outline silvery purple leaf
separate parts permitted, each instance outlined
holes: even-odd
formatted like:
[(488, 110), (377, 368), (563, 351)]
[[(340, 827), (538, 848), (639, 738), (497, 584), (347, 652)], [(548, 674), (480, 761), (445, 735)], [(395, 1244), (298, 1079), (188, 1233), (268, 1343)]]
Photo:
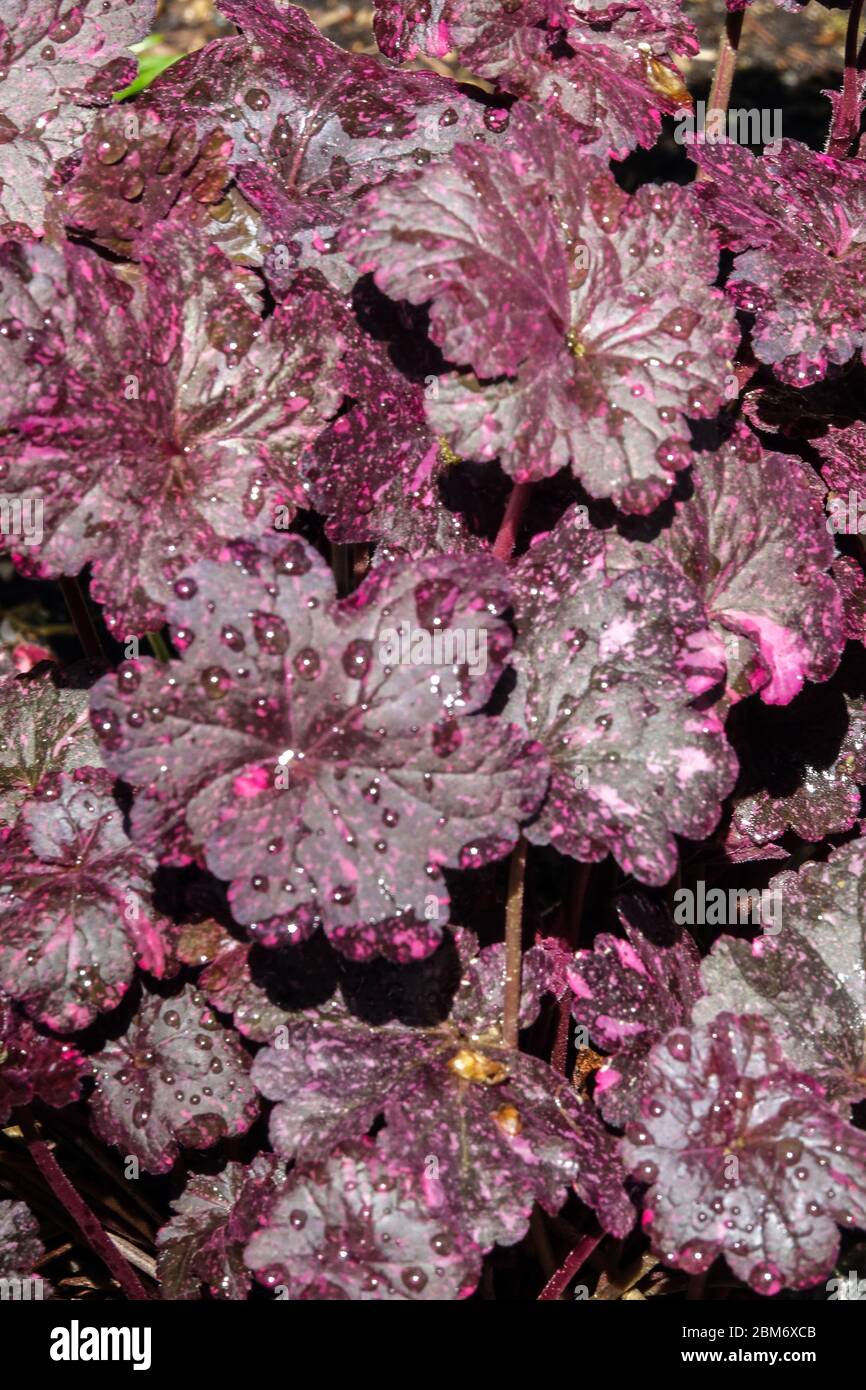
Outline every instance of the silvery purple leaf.
[(291, 515), (297, 484), (293, 468), (298, 450), (318, 434), (342, 400), (334, 370), (342, 345), (330, 292), (318, 276), (304, 282), (264, 320), (255, 276), (183, 224), (164, 223), (153, 228), (135, 285), (102, 257), (68, 242), (61, 253), (44, 245), (25, 248), (10, 242), (0, 249), (0, 280), (8, 331), (0, 339), (0, 416), (8, 432), (0, 459), (0, 477), (6, 495), (37, 500), (44, 510), (41, 543), (18, 542), (14, 552), (25, 569), (43, 576), (72, 575), (92, 564), (92, 595), (104, 605), (107, 625), (121, 638), (161, 627), (172, 582), (188, 563), (239, 536), (253, 537)]
[[(24, 1283), (40, 1278), (33, 1271), (45, 1253), (44, 1247), (39, 1237), (38, 1222), (23, 1201), (0, 1201), (0, 1277), (3, 1281), (5, 1298), (15, 1297), (12, 1287), (17, 1280)], [(35, 1297), (43, 1297), (52, 1290), (44, 1281), (40, 1281), (42, 1287)], [(19, 1297), (23, 1298), (28, 1296), (20, 1292)]]
[(763, 933), (750, 942), (723, 935), (703, 962), (701, 972), (706, 994), (695, 1007), (695, 1019), (702, 1023), (722, 1009), (763, 1015), (792, 1065), (817, 1077), (830, 1095), (857, 1101), (866, 1097), (866, 842), (858, 840), (835, 850), (826, 863), (808, 863), (796, 874), (787, 871), (770, 880), (769, 891), (780, 893), (781, 927), (777, 934)]
[(731, 316), (712, 284), (717, 268), (717, 245), (676, 187), (646, 187), (630, 198), (617, 187), (604, 164), (581, 154), (537, 113), (522, 113), (509, 127), (508, 149), (463, 145), (413, 180), (385, 185), (368, 194), (342, 240), (360, 270), (374, 269), (380, 290), (418, 305), (432, 299), (430, 335), (452, 364), (471, 367), (474, 376), (447, 375), (426, 407), (434, 434), (444, 436), (459, 457), (499, 457), (507, 471), (521, 481), (549, 476), (568, 463), (592, 496), (610, 496), (628, 511), (648, 512), (669, 493), (676, 472), (691, 461), (685, 417), (715, 414), (737, 338)]
[(526, 837), (584, 861), (597, 861), (611, 851), (625, 870), (644, 883), (661, 884), (668, 880), (677, 866), (676, 834), (701, 840), (717, 823), (721, 799), (733, 788), (737, 763), (714, 712), (694, 709), (693, 699), (717, 683), (723, 670), (721, 643), (708, 631), (703, 606), (690, 582), (657, 564), (638, 566), (612, 580), (581, 566), (579, 518), (573, 513), (530, 550), (517, 566), (517, 686), (514, 699), (520, 702), (527, 731), (542, 742), (553, 764), (550, 788), (540, 816), (525, 829)]
[(244, 1258), (265, 1285), (292, 1300), (413, 1301), (462, 1299), (473, 1291), (480, 1275), (480, 1250), (458, 1229), (450, 1228), (428, 1204), (419, 1186), (398, 1166), (388, 1162), (372, 1143), (348, 1145), (320, 1164), (296, 1167), (263, 1227), (248, 1244)]
[[(497, 1242), (509, 1245), (523, 1236), (534, 1200), (552, 1213), (558, 1210), (570, 1185), (595, 1210), (605, 1228), (623, 1235), (632, 1225), (633, 1211), (618, 1180), (614, 1144), (592, 1107), (541, 1059), (504, 1047), (499, 1029), (504, 981), (503, 948), (493, 946), (470, 963), (449, 1020), (435, 1029), (411, 1029), (395, 1024), (374, 1028), (349, 1015), (294, 1023), (288, 1044), (261, 1051), (254, 1062), (253, 1080), (266, 1097), (278, 1102), (271, 1118), (271, 1138), (277, 1152), (300, 1161), (321, 1161), (336, 1145), (365, 1134), (381, 1113), (386, 1124), (376, 1140), (382, 1156), (403, 1168), (423, 1190), (431, 1212), (447, 1224), (467, 1232), (484, 1249)], [(528, 987), (522, 999), (522, 1021), (529, 1024), (537, 1010), (544, 952), (529, 953)]]
[(231, 881), (229, 897), (234, 918), (269, 946), (302, 939), (320, 924), (342, 952), (361, 960), (383, 952), (397, 961), (423, 957), (436, 948), (449, 910), (442, 867), (477, 867), (506, 855), (543, 795), (548, 773), (543, 751), (504, 720), (480, 714), (504, 668), (512, 632), (500, 615), (511, 600), (505, 570), (489, 557), (443, 557), (375, 568), (350, 598), (337, 602), (332, 575), (315, 551), (299, 538), (274, 536), (269, 551), (233, 565), (204, 562), (179, 576), (167, 609), (182, 660), (167, 670), (152, 662), (129, 663), (97, 685), (92, 698), (93, 722), (111, 768), (142, 789), (133, 812), (133, 835), (168, 860), (200, 855), (214, 875)]
[(153, 908), (151, 878), (154, 861), (126, 837), (121, 810), (112, 796), (113, 778), (103, 769), (84, 768), (71, 773), (49, 773), (23, 808), (15, 828), (3, 844), (3, 882), (0, 891), (0, 986), (33, 1016), (49, 1026), (66, 1031), (85, 1027), (100, 1013), (115, 1007), (128, 989), (136, 961), (158, 976), (165, 969), (164, 921)]
[(762, 1294), (811, 1287), (831, 1272), (840, 1245), (837, 1224), (848, 1227), (866, 1223), (866, 1135), (848, 1123), (824, 1097), (823, 1089), (813, 1077), (795, 1070), (784, 1060), (768, 1024), (762, 1018), (722, 1013), (711, 1022), (689, 1031), (674, 1028), (652, 1051), (641, 1119), (627, 1128), (622, 1157), (633, 1176), (649, 1184), (643, 1219), (656, 1253), (666, 1263), (698, 1275), (707, 1271), (718, 1255), (723, 1255), (734, 1274)]
[(795, 458), (763, 451), (753, 436), (742, 427), (718, 451), (695, 454), (691, 497), (676, 501), (674, 519), (656, 528), (651, 540), (640, 536), (626, 542), (613, 531), (606, 532), (604, 565), (608, 574), (627, 572), (637, 563), (672, 564), (679, 579), (695, 585), (704, 603), (711, 630), (725, 648), (728, 701), (736, 701), (758, 690), (766, 704), (786, 705), (799, 693), (805, 680), (824, 681), (834, 673), (844, 644), (841, 597), (829, 570), (834, 554), (813, 472)]
[(110, 1041), (92, 1058), (96, 1085), (90, 1104), (93, 1129), (105, 1143), (117, 1146), (123, 1154), (136, 1157), (147, 1172), (165, 1173), (173, 1166), (181, 1147), (203, 1149), (248, 1130), (258, 1112), (258, 1098), (249, 1077), (250, 1060), (234, 1031), (222, 1028), (199, 991), (187, 985), (182, 992), (165, 998), (144, 988), (140, 1005), (124, 1033)]

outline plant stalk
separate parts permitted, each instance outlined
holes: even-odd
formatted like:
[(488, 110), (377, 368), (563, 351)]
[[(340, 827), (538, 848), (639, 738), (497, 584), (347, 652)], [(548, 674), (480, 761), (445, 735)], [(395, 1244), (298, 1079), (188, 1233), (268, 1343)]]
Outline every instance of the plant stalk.
[(167, 664), (171, 659), (171, 654), (168, 646), (161, 632), (147, 632), (147, 639), (154, 657), (163, 664)]
[(570, 1252), (559, 1268), (547, 1282), (538, 1297), (538, 1301), (555, 1301), (560, 1299), (571, 1279), (575, 1276), (603, 1238), (603, 1233), (599, 1231), (583, 1235)]
[[(745, 10), (727, 13), (707, 104), (707, 111), (727, 110), (729, 102), (745, 15)], [(708, 180), (710, 176), (699, 165), (695, 182)]]
[(66, 1176), (45, 1140), (39, 1138), (32, 1116), (26, 1107), (16, 1113), (29, 1151), (51, 1191), (78, 1228), (92, 1250), (101, 1259), (129, 1299), (137, 1301), (149, 1301), (149, 1296), (133, 1270), (119, 1252), (97, 1218)]
[(98, 661), (105, 661), (105, 653), (77, 577), (61, 576), (59, 582), (65, 603), (86, 659)]
[(506, 909), (505, 938), (506, 951), (503, 1024), (503, 1037), (506, 1046), (516, 1049), (518, 1044), (521, 986), (522, 926), (526, 860), (528, 845), (522, 835), (512, 853), (509, 868), (508, 893)]
[(862, 53), (858, 52), (858, 38), (864, 0), (852, 0), (847, 26), (844, 56), (844, 71), (841, 98), (835, 110), (825, 152), (836, 157), (845, 157), (851, 145), (859, 136), (859, 93)]
[(493, 545), (493, 556), (506, 563), (511, 559), (525, 508), (532, 485), (531, 483), (515, 483), (509, 496), (505, 512)]

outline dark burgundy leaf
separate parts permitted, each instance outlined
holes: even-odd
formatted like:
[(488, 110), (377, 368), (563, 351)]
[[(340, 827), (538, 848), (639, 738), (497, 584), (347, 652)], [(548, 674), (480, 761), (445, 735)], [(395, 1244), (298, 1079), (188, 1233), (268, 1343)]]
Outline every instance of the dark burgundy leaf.
[(157, 1270), (163, 1299), (184, 1300), (200, 1298), (204, 1285), (212, 1297), (237, 1300), (247, 1298), (252, 1280), (244, 1259), (244, 1247), (262, 1224), (285, 1182), (284, 1168), (272, 1154), (261, 1153), (248, 1165), (230, 1161), (218, 1175), (192, 1174), (181, 1194), (172, 1204), (175, 1214), (157, 1235)]
[(13, 1108), (29, 1104), (35, 1096), (52, 1107), (60, 1108), (78, 1099), (83, 1081), (89, 1072), (89, 1061), (72, 1044), (38, 1033), (29, 1020), (16, 1010), (11, 1001), (0, 995), (0, 1124), (7, 1124)]

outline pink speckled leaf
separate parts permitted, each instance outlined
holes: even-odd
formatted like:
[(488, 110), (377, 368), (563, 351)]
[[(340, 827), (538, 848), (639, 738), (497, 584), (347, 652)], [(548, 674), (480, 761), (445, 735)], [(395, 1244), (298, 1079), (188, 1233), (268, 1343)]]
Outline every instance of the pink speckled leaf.
[(263, 321), (253, 272), (231, 264), (220, 250), (180, 224), (164, 223), (152, 230), (136, 289), (108, 263), (82, 247), (66, 244), (63, 255), (42, 245), (25, 250), (10, 242), (0, 252), (0, 274), (6, 311), (15, 327), (0, 339), (0, 416), (10, 433), (0, 457), (3, 491), (44, 501), (43, 543), (19, 549), (21, 563), (43, 575), (76, 574), (87, 562), (93, 565), (92, 594), (106, 606), (106, 622), (120, 637), (161, 627), (171, 580), (199, 554), (214, 552), (223, 540), (256, 535), (274, 524), (277, 506), (291, 507), (296, 452), (322, 429), (342, 398), (333, 370), (343, 342), (335, 330), (331, 293), (316, 276)]
[(737, 143), (694, 145), (693, 156), (709, 179), (697, 186), (696, 196), (723, 233), (726, 244), (739, 253), (728, 283), (737, 305), (756, 316), (751, 340), (758, 359), (772, 365), (778, 378), (794, 386), (808, 386), (824, 377), (830, 365), (847, 362), (866, 341), (866, 171), (860, 161), (835, 159), (787, 139), (777, 152), (755, 157)]
[[(821, 459), (821, 472), (831, 490), (846, 497), (850, 490), (860, 494), (860, 499), (866, 502), (866, 424), (857, 422), (845, 428), (828, 427), (825, 435), (812, 441)], [(855, 510), (858, 526), (860, 520), (859, 511)]]
[(451, 81), (430, 72), (397, 72), (376, 55), (348, 53), (326, 39), (301, 9), (271, 0), (224, 0), (219, 9), (242, 28), (244, 36), (216, 41), (174, 65), (157, 80), (146, 96), (149, 104), (168, 118), (193, 120), (201, 134), (217, 122), (234, 142), (232, 160), (242, 192), (262, 214), (278, 259), (269, 258), (269, 267), (280, 273), (300, 265), (316, 265), (343, 287), (347, 274), (339, 256), (331, 256), (333, 234), (360, 191), (448, 150), (457, 138), (495, 135), (483, 122), (485, 107), (462, 94)]
[(834, 673), (844, 644), (841, 595), (828, 571), (834, 552), (813, 473), (796, 458), (764, 452), (749, 431), (740, 428), (718, 451), (695, 455), (692, 497), (676, 502), (673, 521), (656, 528), (653, 540), (623, 541), (614, 531), (607, 532), (605, 565), (609, 574), (629, 570), (636, 562), (669, 563), (702, 594), (712, 632), (726, 646), (728, 699), (734, 701), (759, 690), (766, 704), (788, 704), (807, 681), (824, 681)]
[(248, 1165), (230, 1161), (217, 1175), (192, 1174), (180, 1196), (171, 1203), (175, 1214), (157, 1233), (157, 1271), (163, 1299), (185, 1300), (201, 1298), (203, 1285), (213, 1298), (239, 1300), (247, 1298), (253, 1278), (244, 1261), (244, 1247), (261, 1225), (285, 1183), (284, 1168), (272, 1154), (261, 1153)]
[(56, 671), (48, 669), (26, 678), (7, 679), (0, 682), (0, 830), (11, 828), (22, 804), (48, 772), (67, 771), (84, 766), (99, 767), (101, 759), (90, 725), (87, 690), (67, 688), (58, 683)]
[(737, 337), (730, 312), (712, 285), (718, 261), (715, 240), (688, 209), (680, 189), (643, 188), (632, 199), (619, 190), (603, 163), (579, 155), (555, 127), (526, 112), (509, 127), (509, 150), (459, 145), (448, 160), (430, 167), (414, 180), (386, 185), (368, 195), (343, 239), (359, 270), (376, 269), (376, 284), (389, 295), (419, 304), (432, 298), (431, 335), (452, 363), (473, 368), (474, 377), (446, 375), (427, 407), (430, 423), (459, 456), (487, 458), (499, 455), (506, 470), (522, 480), (548, 476), (568, 462), (593, 496), (610, 496), (628, 511), (649, 511), (669, 492), (675, 472), (690, 461), (686, 417), (715, 414)]
[(246, 566), (204, 562), (179, 578), (167, 609), (183, 659), (167, 672), (152, 662), (131, 663), (102, 681), (93, 694), (93, 720), (110, 767), (143, 790), (133, 811), (133, 834), (166, 857), (201, 854), (214, 874), (229, 880), (233, 916), (269, 945), (301, 939), (321, 923), (339, 949), (359, 959), (383, 952), (402, 961), (430, 954), (439, 940), (448, 909), (442, 866), (474, 867), (506, 855), (541, 799), (548, 774), (543, 751), (504, 720), (480, 715), (508, 657), (512, 634), (500, 614), (511, 600), (504, 569), (489, 558), (444, 558), (378, 567), (349, 599), (336, 602), (331, 572), (301, 539), (273, 537), (270, 555), (249, 556)]
[(346, 1146), (325, 1162), (296, 1168), (264, 1225), (246, 1247), (245, 1260), (266, 1286), (284, 1291), (290, 1300), (415, 1301), (464, 1299), (475, 1289), (480, 1273), (480, 1251), (461, 1231), (449, 1227), (435, 1211), (431, 1211), (421, 1190), (398, 1165), (390, 1164), (371, 1142)]
[(105, 770), (85, 768), (72, 773), (49, 773), (22, 809), (16, 828), (3, 844), (3, 882), (0, 888), (0, 986), (33, 1016), (52, 1027), (69, 1030), (87, 1026), (98, 1013), (116, 1007), (129, 985), (136, 960), (158, 976), (165, 968), (164, 922), (152, 907), (151, 878), (154, 862), (127, 839), (120, 809), (112, 795), (113, 779)]
[(147, 1172), (160, 1173), (170, 1170), (181, 1147), (205, 1149), (226, 1138), (246, 1132), (258, 1113), (258, 1100), (249, 1076), (250, 1061), (235, 1032), (223, 1028), (205, 1003), (204, 996), (189, 985), (179, 994), (165, 998), (143, 989), (142, 1000), (125, 1033), (110, 1041), (92, 1058), (96, 1085), (90, 1107), (93, 1128), (104, 1142), (118, 1147), (122, 1153), (137, 1157)]
[(453, 6), (446, 0), (375, 0), (373, 28), (378, 46), (385, 55), (396, 62), (406, 62), (420, 54), (435, 57), (444, 57), (453, 46), (448, 21)]
[(723, 936), (703, 962), (701, 972), (707, 995), (696, 1004), (694, 1018), (702, 1023), (722, 1009), (763, 1015), (792, 1065), (817, 1076), (832, 1098), (866, 1099), (866, 843), (860, 839), (834, 851), (826, 863), (809, 863), (797, 874), (785, 872), (770, 880), (770, 890), (781, 893), (781, 929), (777, 935), (764, 933), (751, 942)]
[(88, 1059), (71, 1044), (37, 1032), (29, 1020), (10, 1001), (0, 994), (0, 1120), (0, 1124), (7, 1125), (13, 1108), (29, 1104), (35, 1096), (52, 1107), (60, 1108), (78, 1099), (83, 1081), (90, 1069)]
[(532, 843), (550, 844), (580, 860), (595, 861), (610, 853), (641, 882), (661, 885), (677, 867), (676, 833), (701, 840), (718, 821), (720, 800), (733, 788), (737, 765), (715, 714), (693, 708), (692, 699), (717, 683), (723, 669), (721, 645), (708, 630), (700, 598), (688, 581), (657, 566), (639, 566), (612, 580), (588, 573), (580, 563), (579, 535), (567, 515), (552, 533), (530, 550), (517, 567), (518, 691), (528, 731), (545, 745), (554, 771), (542, 814), (524, 831)]
[(722, 1013), (712, 1022), (689, 1032), (675, 1028), (653, 1049), (642, 1118), (628, 1128), (623, 1145), (624, 1161), (634, 1176), (650, 1184), (643, 1217), (656, 1253), (667, 1263), (696, 1274), (705, 1272), (721, 1253), (734, 1273), (762, 1294), (776, 1294), (785, 1286), (797, 1289), (814, 1285), (831, 1272), (840, 1245), (836, 1223), (849, 1227), (866, 1223), (866, 1137), (825, 1100), (823, 1089), (813, 1077), (790, 1068), (764, 1019)]
[(127, 48), (150, 33), (156, 0), (5, 0), (0, 21), (0, 43), (4, 72), (0, 90), (0, 139), (4, 153), (3, 177), (0, 183), (0, 224), (16, 224), (37, 234), (42, 233), (46, 183), (59, 161), (71, 155), (94, 119), (93, 107), (108, 105), (113, 92), (133, 81), (137, 64)]
[[(404, 1168), (423, 1189), (432, 1214), (471, 1235), (483, 1248), (515, 1242), (524, 1234), (534, 1200), (552, 1213), (558, 1210), (570, 1185), (593, 1208), (606, 1228), (622, 1235), (630, 1228), (634, 1214), (618, 1180), (614, 1145), (589, 1101), (582, 1101), (565, 1080), (538, 1058), (504, 1047), (499, 1030), (504, 982), (504, 955), (502, 946), (485, 950), (468, 967), (449, 1020), (435, 1029), (410, 1029), (394, 1024), (373, 1028), (350, 1015), (294, 1024), (288, 1046), (274, 1046), (257, 1054), (252, 1076), (263, 1095), (278, 1102), (271, 1119), (271, 1138), (277, 1152), (304, 1161), (319, 1161), (337, 1144), (365, 1133), (381, 1113), (386, 1124), (377, 1141), (382, 1154)], [(547, 954), (534, 947), (527, 955), (529, 986), (522, 999), (522, 1024), (531, 1022), (541, 996), (535, 973), (549, 970)]]
[(591, 1041), (610, 1055), (596, 1075), (594, 1096), (606, 1121), (620, 1128), (638, 1116), (640, 1098), (645, 1087), (650, 1049), (670, 1027), (689, 1022), (692, 1005), (700, 993), (699, 954), (689, 933), (673, 925), (666, 910), (643, 899), (623, 899), (618, 908), (626, 939), (603, 933), (595, 939), (592, 950), (579, 950), (569, 970), (568, 981), (573, 993), (572, 1012), (575, 1021), (588, 1030)]

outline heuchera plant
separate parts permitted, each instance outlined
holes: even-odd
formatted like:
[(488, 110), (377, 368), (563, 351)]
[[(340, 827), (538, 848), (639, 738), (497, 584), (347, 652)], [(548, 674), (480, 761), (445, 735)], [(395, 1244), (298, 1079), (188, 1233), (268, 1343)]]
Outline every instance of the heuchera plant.
[[(782, 1297), (826, 1283), (866, 1220), (866, 863), (860, 785), (866, 781), (866, 393), (866, 175), (857, 3), (851, 5), (842, 92), (830, 94), (825, 150), (787, 138), (758, 153), (727, 138), (690, 145), (671, 182), (649, 182), (640, 153), (692, 105), (681, 75), (698, 39), (678, 0), (378, 0), (373, 28), (380, 53), (340, 50), (290, 0), (221, 0), (232, 34), (207, 44), (130, 97), (134, 46), (154, 24), (152, 0), (8, 0), (0, 24), (0, 523), (6, 565), (37, 608), (63, 594), (82, 651), (0, 628), (0, 1274), (63, 1297), (71, 1218), (101, 1294), (139, 1299), (450, 1300), (624, 1293), (640, 1275), (667, 1298)], [(731, 3), (710, 105), (725, 114), (746, 5)]]

